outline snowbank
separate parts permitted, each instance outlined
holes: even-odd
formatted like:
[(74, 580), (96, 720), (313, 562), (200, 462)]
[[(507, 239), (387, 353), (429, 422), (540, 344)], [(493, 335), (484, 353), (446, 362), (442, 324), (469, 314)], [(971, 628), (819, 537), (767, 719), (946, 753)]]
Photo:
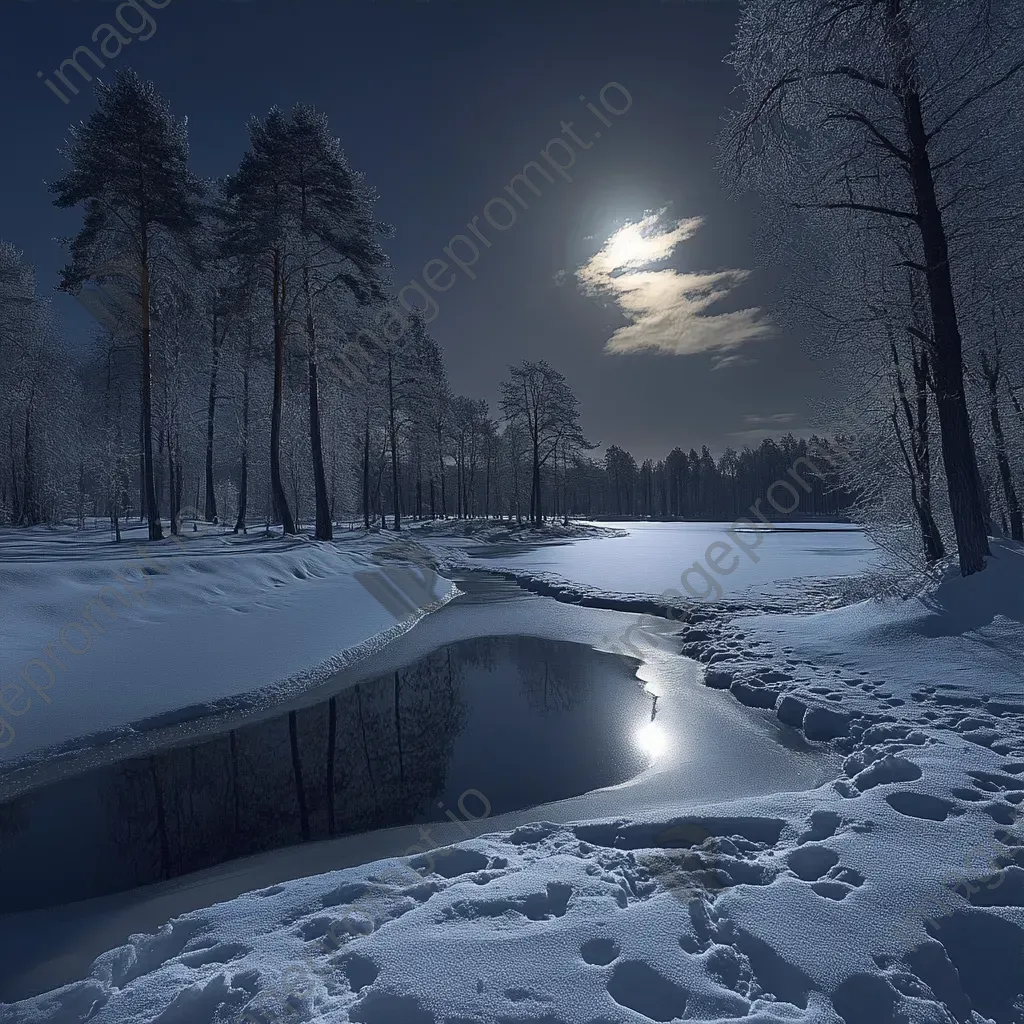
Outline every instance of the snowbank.
[(825, 728), (828, 711), (843, 720), (833, 722), (837, 735), (856, 734), (879, 720), (943, 729), (1007, 755), (1019, 748), (1024, 730), (1024, 548), (996, 541), (985, 571), (964, 579), (953, 570), (926, 594), (909, 599), (872, 600), (811, 614), (740, 615), (728, 621), (708, 620), (684, 632), (684, 652), (708, 664), (706, 683), (731, 690), (742, 702), (750, 703), (755, 693), (762, 698), (757, 706), (774, 708), (788, 724), (801, 725), (801, 705), (814, 710), (814, 720)]
[[(1024, 961), (1024, 847), (1004, 829), (993, 839), (993, 822), (980, 805), (938, 796), (980, 762), (959, 757), (941, 743), (901, 744), (891, 741), (884, 768), (851, 784), (709, 808), (678, 820), (529, 825), (441, 850), (281, 884), (175, 919), (154, 935), (140, 935), (98, 959), (88, 979), (14, 1006), (9, 1020), (132, 1024), (153, 1021), (355, 1021), (388, 1024), (467, 1021), (623, 1022), (676, 1019), (837, 1022), (990, 1020), (1011, 1024), (1021, 1021), (1021, 966)], [(989, 772), (1024, 788), (1024, 763), (1008, 767), (984, 751)], [(982, 833), (1000, 850), (996, 868), (976, 852)], [(946, 883), (965, 874), (971, 880), (958, 891)]]
[(121, 545), (110, 544), (106, 531), (5, 531), (0, 537), (0, 587), (5, 595), (0, 636), (0, 760), (8, 764), (45, 750), (106, 741), (131, 730), (196, 715), (215, 701), (276, 688), (278, 694), (317, 683), (352, 659), (410, 627), (427, 609), (452, 597), (453, 587), (428, 569), (392, 568), (375, 553), (388, 539), (356, 532), (334, 544), (320, 544), (301, 537), (236, 536), (226, 531), (209, 528), (153, 544), (141, 542), (140, 531), (127, 531)]

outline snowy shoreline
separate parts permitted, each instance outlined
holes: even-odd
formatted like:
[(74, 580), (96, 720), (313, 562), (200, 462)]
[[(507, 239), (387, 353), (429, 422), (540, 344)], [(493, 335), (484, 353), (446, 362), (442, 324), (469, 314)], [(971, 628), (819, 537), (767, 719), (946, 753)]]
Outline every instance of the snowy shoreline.
[[(109, 545), (99, 536), (72, 537), (40, 531), (0, 535), (0, 585), (23, 598), (4, 624), (0, 674), (0, 777), (65, 754), (74, 754), (223, 710), (250, 707), (313, 687), (354, 661), (381, 648), (456, 594), (449, 582), (433, 573), (415, 601), (387, 607), (367, 593), (366, 580), (387, 573), (377, 552), (389, 539), (363, 534), (334, 544), (318, 544), (302, 538), (238, 537), (221, 530), (145, 548), (144, 589), (126, 574), (137, 569), (134, 545)], [(52, 652), (71, 626), (89, 639), (78, 651), (58, 649), (57, 675), (37, 654)], [(42, 679), (39, 664), (50, 674), (46, 688), (31, 686)], [(132, 582), (133, 590), (114, 589), (119, 581)]]
[[(867, 602), (815, 612), (756, 613), (733, 600), (693, 616), (669, 646), (702, 665), (706, 693), (725, 688), (738, 714), (775, 717), (844, 758), (837, 774), (818, 788), (699, 805), (531, 824), (455, 843), (432, 863), (397, 856), (283, 883), (185, 914), (153, 936), (140, 935), (96, 961), (91, 978), (16, 1005), (11, 1020), (78, 1021), (144, 1022), (166, 1013), (188, 1019), (272, 1021), (297, 1011), (307, 1019), (385, 1023), (545, 1019), (562, 1022), (700, 1019), (777, 1022), (897, 1020), (1017, 1024), (1024, 1019), (1024, 841), (1020, 818), (1024, 794), (1024, 691), (1021, 678), (1024, 553), (1000, 544), (986, 572), (987, 599), (974, 579), (951, 578), (927, 597), (907, 602)], [(623, 603), (553, 570), (541, 578), (531, 569), (517, 576), (558, 599), (566, 617), (550, 626), (561, 633), (602, 601)], [(607, 633), (588, 642), (627, 654), (637, 605), (605, 612)], [(659, 659), (650, 647), (645, 670), (657, 684)], [(671, 626), (663, 620), (655, 634), (670, 640)], [(396, 877), (412, 866), (421, 880)], [(455, 553), (430, 543), (438, 559)], [(659, 602), (655, 592), (635, 600)]]

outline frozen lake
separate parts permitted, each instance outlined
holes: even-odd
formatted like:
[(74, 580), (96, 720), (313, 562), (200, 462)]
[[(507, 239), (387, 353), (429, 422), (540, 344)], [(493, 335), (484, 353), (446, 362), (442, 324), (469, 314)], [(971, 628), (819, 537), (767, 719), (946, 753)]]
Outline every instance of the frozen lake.
[(583, 539), (564, 544), (508, 546), (468, 550), (487, 567), (507, 569), (524, 575), (555, 576), (581, 588), (619, 595), (657, 596), (674, 591), (676, 602), (703, 604), (722, 599), (771, 595), (778, 587), (803, 579), (855, 575), (872, 566), (879, 550), (861, 530), (842, 524), (786, 524), (773, 529), (733, 531), (731, 523), (661, 522), (598, 523), (628, 532), (624, 537)]

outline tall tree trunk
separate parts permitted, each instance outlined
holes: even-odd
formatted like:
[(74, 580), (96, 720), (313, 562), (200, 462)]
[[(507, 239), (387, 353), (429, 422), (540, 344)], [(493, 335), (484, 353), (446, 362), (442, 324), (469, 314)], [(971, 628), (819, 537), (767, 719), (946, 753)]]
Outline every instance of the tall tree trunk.
[(464, 436), (460, 438), (458, 453), (458, 496), (457, 501), (459, 518), (464, 519), (468, 518), (467, 495), (467, 487), (466, 478), (467, 474), (465, 441)]
[(895, 399), (892, 420), (908, 472), (912, 501), (918, 520), (926, 561), (930, 564), (944, 557), (945, 552), (941, 534), (933, 514), (931, 495), (930, 449), (928, 414), (928, 383), (929, 375), (927, 350), (913, 347), (912, 356), (915, 387), (915, 402), (911, 403), (908, 396), (897, 346), (894, 339), (890, 338), (890, 351), (893, 359), (897, 392), (907, 426), (909, 443), (905, 440), (901, 429)]
[(519, 460), (517, 451), (510, 451), (510, 457), (512, 473), (512, 496), (513, 502), (510, 503), (510, 522), (512, 517), (513, 511), (512, 504), (514, 504), (514, 511), (517, 524), (521, 524), (520, 490), (519, 475)]
[(249, 367), (247, 361), (243, 374), (242, 442), (238, 513), (234, 531), (237, 535), (239, 530), (246, 531), (246, 520), (248, 476), (249, 432)]
[(394, 514), (393, 518), (394, 530), (397, 531), (401, 529), (399, 478), (397, 444), (397, 428), (396, 428), (392, 357), (389, 352), (388, 359), (388, 387), (389, 409), (389, 427), (392, 468), (392, 479)]
[(914, 368), (917, 405), (917, 432), (916, 447), (919, 472), (920, 496), (925, 515), (924, 523), (926, 531), (925, 549), (930, 561), (935, 562), (945, 557), (945, 548), (940, 529), (933, 514), (929, 412), (928, 400), (930, 375), (927, 349), (923, 348), (914, 354)]
[(306, 328), (308, 347), (309, 424), (315, 495), (315, 539), (329, 541), (333, 539), (333, 525), (327, 491), (323, 454), (319, 404), (316, 325), (313, 313), (313, 303), (308, 268), (304, 272), (304, 286), (306, 306)]
[(363, 515), (365, 528), (369, 529), (371, 524), (370, 505), (370, 440), (369, 409), (367, 405), (364, 420), (363, 455), (362, 476)]
[(489, 448), (486, 457), (485, 486), (484, 519), (490, 519), (490, 499), (491, 477), (491, 452)]
[(990, 410), (990, 419), (995, 440), (998, 466), (1010, 523), (1010, 533), (1013, 540), (1024, 541), (1024, 520), (1013, 480), (999, 412), (997, 398), (993, 395)]
[(447, 518), (445, 476), (445, 470), (443, 444), (443, 428), (439, 421), (436, 429), (438, 449), (438, 458), (439, 478), (441, 501), (441, 514), (443, 518)]
[[(965, 577), (985, 568), (985, 557), (989, 552), (981, 485), (964, 386), (962, 343), (953, 288), (946, 231), (938, 201), (919, 95), (913, 83), (912, 69), (908, 67), (904, 77), (903, 117), (909, 143), (910, 175), (916, 203), (917, 223), (922, 241), (933, 332), (935, 393), (951, 514), (957, 541), (960, 570)], [(903, 15), (899, 14), (895, 21), (901, 46), (912, 52), (909, 30)]]
[(14, 416), (13, 411), (9, 423), (9, 436), (10, 470), (12, 489), (12, 521), (16, 523), (21, 522), (22, 508), (19, 492), (19, 477), (16, 462), (16, 445), (14, 437)]
[(24, 420), (23, 471), (23, 485), (22, 518), (23, 522), (29, 525), (35, 525), (38, 521), (35, 490), (31, 432), (31, 410), (33, 402), (31, 396), (26, 403)]
[(168, 434), (167, 454), (168, 470), (168, 485), (170, 529), (172, 535), (178, 535), (177, 509), (175, 501), (176, 489), (175, 465), (173, 455), (173, 448), (169, 429)]
[(280, 252), (275, 250), (274, 257), (273, 285), (274, 347), (274, 380), (270, 440), (271, 491), (275, 518), (282, 522), (285, 534), (296, 534), (296, 528), (289, 509), (280, 471), (280, 448), (283, 402), (284, 346), (285, 339), (284, 310), (287, 297), (281, 264)]
[(138, 428), (138, 453), (139, 457), (138, 468), (139, 503), (139, 518), (141, 522), (147, 518), (148, 513), (145, 466), (145, 432), (144, 425), (145, 419), (143, 409), (140, 402), (140, 408)]
[(422, 520), (422, 465), (417, 442), (416, 475), (416, 495), (415, 502), (416, 506), (415, 515), (417, 520)]
[(533, 447), (532, 485), (531, 504), (534, 517), (533, 521), (535, 525), (540, 526), (542, 522), (541, 501), (541, 477), (540, 472), (539, 449), (536, 440)]
[(212, 357), (207, 412), (206, 449), (205, 458), (205, 498), (204, 517), (207, 522), (213, 523), (218, 517), (214, 484), (214, 446), (215, 416), (217, 396), (217, 383), (219, 363), (220, 339), (218, 333), (218, 318), (215, 310), (213, 317), (212, 342)]
[(176, 437), (174, 448), (176, 455), (176, 489), (174, 501), (175, 505), (174, 514), (174, 520), (180, 530), (182, 516), (183, 500), (184, 467), (181, 457), (181, 446), (180, 437)]
[(322, 435), (320, 423), (317, 366), (315, 359), (309, 359), (309, 371), (310, 435), (314, 474), (315, 496), (315, 539), (329, 541), (333, 539), (333, 524), (328, 500), (322, 446)]
[(143, 254), (141, 264), (141, 302), (142, 326), (141, 381), (143, 436), (143, 466), (145, 503), (148, 522), (149, 540), (162, 540), (163, 536), (155, 490), (152, 437), (152, 395), (150, 297), (150, 279), (145, 235), (143, 235)]
[[(159, 510), (163, 504), (165, 476), (164, 469), (164, 461), (166, 429), (162, 423), (157, 435), (157, 445), (154, 460), (154, 481), (157, 516), (159, 520)], [(165, 392), (165, 406), (167, 396)]]
[(994, 439), (997, 462), (1007, 511), (1009, 516), (1011, 538), (1017, 541), (1024, 541), (1024, 523), (1018, 498), (1014, 484), (999, 409), (998, 387), (1000, 375), (1000, 355), (997, 348), (991, 360), (986, 352), (982, 351), (981, 358), (983, 373), (988, 384), (990, 399), (990, 421)]
[(297, 712), (294, 710), (289, 712), (288, 718), (291, 755), (292, 763), (300, 821), (301, 836), (303, 841), (310, 841), (310, 827), (303, 780), (301, 760), (298, 742), (297, 725)]

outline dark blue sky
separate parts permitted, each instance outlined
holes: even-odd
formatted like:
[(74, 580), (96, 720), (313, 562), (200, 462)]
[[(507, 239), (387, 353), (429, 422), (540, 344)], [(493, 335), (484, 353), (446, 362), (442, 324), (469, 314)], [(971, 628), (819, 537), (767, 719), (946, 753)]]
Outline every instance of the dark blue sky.
[[(179, 115), (188, 115), (194, 171), (216, 177), (233, 170), (247, 145), (247, 117), (307, 100), (326, 112), (350, 159), (380, 191), (379, 215), (398, 229), (388, 244), (397, 287), (411, 280), (483, 209), (568, 120), (591, 145), (568, 172), (574, 180), (546, 182), (504, 234), (491, 229), (492, 248), (482, 250), (472, 281), (463, 273), (437, 300), (441, 311), (430, 327), (442, 344), (454, 389), (493, 401), (507, 362), (544, 357), (566, 374), (581, 400), (586, 428), (596, 442), (621, 444), (639, 457), (663, 455), (672, 445), (740, 445), (765, 422), (797, 429), (808, 426), (808, 396), (821, 390), (819, 376), (793, 338), (781, 336), (745, 344), (731, 367), (713, 370), (713, 354), (605, 353), (603, 344), (625, 322), (616, 308), (581, 294), (570, 275), (620, 224), (666, 206), (673, 218), (703, 217), (706, 224), (675, 254), (674, 268), (697, 272), (753, 267), (754, 205), (730, 200), (719, 188), (712, 146), (734, 79), (723, 63), (737, 11), (734, 3), (625, 0), (368, 2), (364, 0), (161, 0), (151, 39), (134, 39), (103, 73), (130, 66), (155, 82)], [(0, 192), (0, 234), (26, 250), (38, 269), (42, 289), (51, 289), (64, 258), (56, 237), (78, 230), (79, 214), (54, 210), (43, 183), (62, 167), (57, 152), (70, 123), (87, 117), (94, 99), (90, 85), (65, 106), (35, 75), (50, 74), (104, 22), (112, 21), (119, 4), (102, 0), (5, 0), (2, 135), (8, 146)], [(623, 84), (633, 99), (629, 110), (605, 128), (578, 98), (582, 94), (601, 109), (598, 94), (610, 80)], [(72, 338), (85, 338), (91, 327), (72, 299), (57, 299)], [(767, 278), (758, 273), (734, 295), (736, 305), (760, 303)]]

